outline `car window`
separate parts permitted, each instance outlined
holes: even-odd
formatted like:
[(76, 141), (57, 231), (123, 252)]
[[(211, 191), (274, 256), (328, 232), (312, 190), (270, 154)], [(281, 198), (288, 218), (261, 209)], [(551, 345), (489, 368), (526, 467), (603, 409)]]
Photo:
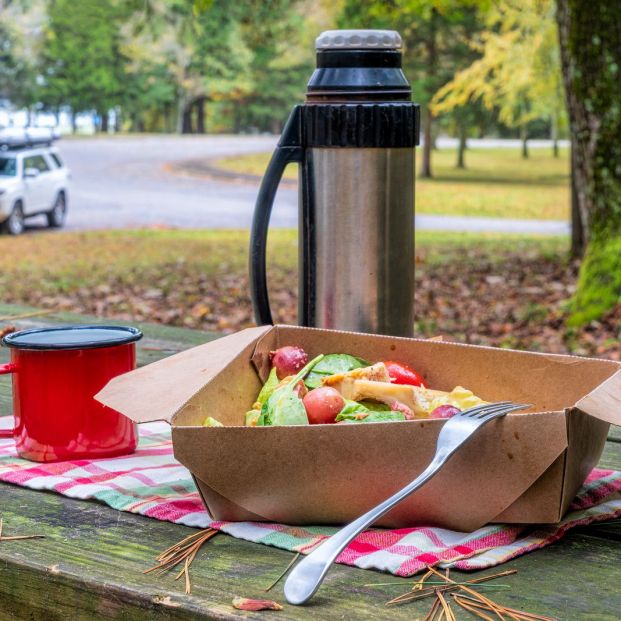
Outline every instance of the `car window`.
[(49, 155), (55, 163), (59, 169), (60, 168), (63, 167), (63, 163), (59, 155), (55, 153), (49, 153)]
[(17, 172), (17, 165), (16, 158), (14, 157), (0, 156), (0, 176), (16, 176)]
[(48, 165), (43, 156), (39, 155), (35, 155), (24, 158), (24, 169), (29, 168), (33, 168), (38, 170), (42, 173), (50, 170)]

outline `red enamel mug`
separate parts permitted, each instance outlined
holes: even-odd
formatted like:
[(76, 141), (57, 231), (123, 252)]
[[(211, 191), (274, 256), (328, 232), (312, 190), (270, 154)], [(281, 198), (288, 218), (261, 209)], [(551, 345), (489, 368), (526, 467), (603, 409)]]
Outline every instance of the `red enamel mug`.
[(135, 368), (135, 344), (143, 335), (137, 328), (110, 326), (69, 326), (20, 331), (5, 336), (2, 343), (11, 349), (11, 362), (0, 366), (0, 374), (12, 374), (13, 398), (15, 426), (12, 430), (0, 430), (0, 437), (14, 437), (18, 454), (24, 458), (39, 462), (108, 457), (131, 453), (136, 449), (138, 435), (136, 424), (118, 412), (98, 402), (93, 398), (112, 378)]

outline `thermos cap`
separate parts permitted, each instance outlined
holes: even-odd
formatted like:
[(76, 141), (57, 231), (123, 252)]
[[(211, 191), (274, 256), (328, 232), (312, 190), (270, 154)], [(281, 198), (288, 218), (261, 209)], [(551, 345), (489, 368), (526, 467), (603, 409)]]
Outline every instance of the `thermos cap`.
[(398, 32), (390, 30), (330, 30), (322, 32), (316, 39), (316, 51), (331, 50), (359, 49), (380, 50), (397, 50), (401, 48), (402, 44), (402, 40)]

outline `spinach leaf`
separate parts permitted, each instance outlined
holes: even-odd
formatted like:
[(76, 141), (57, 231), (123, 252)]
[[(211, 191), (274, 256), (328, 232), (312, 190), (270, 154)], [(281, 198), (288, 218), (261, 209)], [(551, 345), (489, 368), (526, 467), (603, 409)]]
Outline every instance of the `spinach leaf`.
[(405, 415), (399, 412), (388, 410), (373, 410), (366, 407), (367, 402), (364, 403), (347, 400), (345, 406), (337, 416), (336, 422), (344, 421), (354, 423), (377, 422), (385, 422), (406, 420)]
[(306, 386), (310, 389), (318, 387), (322, 385), (322, 379), (329, 376), (339, 373), (343, 373), (355, 369), (369, 366), (369, 363), (359, 358), (346, 354), (326, 354), (318, 363), (313, 366), (311, 371), (305, 381)]
[[(400, 412), (394, 412), (391, 410), (387, 412), (370, 412), (367, 410), (368, 414), (366, 416), (358, 418), (354, 415), (344, 416), (339, 419), (341, 412), (336, 418), (336, 422), (343, 421), (347, 423), (386, 423), (398, 420), (406, 420), (405, 415)], [(364, 415), (364, 411), (358, 414)]]
[(380, 422), (403, 421), (407, 419), (404, 414), (400, 412), (392, 411), (379, 411), (377, 412), (373, 412), (367, 417), (360, 422), (365, 423)]
[(276, 401), (273, 405), (271, 416), (271, 425), (305, 425), (309, 424), (306, 410), (302, 401), (294, 392), (289, 392), (278, 397)]
[(363, 400), (359, 402), (359, 403), (368, 409), (375, 412), (390, 411), (390, 407), (386, 404), (378, 401), (370, 400)]
[(365, 415), (367, 416), (371, 414), (370, 410), (360, 403), (352, 400), (345, 400), (345, 405), (334, 421), (339, 422), (345, 420), (353, 420), (351, 421), (359, 420), (359, 415)]
[(304, 404), (294, 391), (297, 384), (324, 356), (320, 355), (307, 364), (290, 382), (272, 392), (261, 408), (261, 413), (257, 422), (257, 426), (278, 425), (294, 425), (309, 424)]

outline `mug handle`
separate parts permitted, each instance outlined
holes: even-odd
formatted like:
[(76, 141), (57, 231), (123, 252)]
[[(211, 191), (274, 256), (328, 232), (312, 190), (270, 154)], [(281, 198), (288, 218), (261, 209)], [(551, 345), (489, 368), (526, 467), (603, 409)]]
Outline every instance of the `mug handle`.
[[(15, 371), (17, 367), (14, 363), (7, 363), (5, 364), (0, 364), (0, 375), (9, 374)], [(14, 434), (14, 429), (0, 429), (0, 438), (12, 438)]]

